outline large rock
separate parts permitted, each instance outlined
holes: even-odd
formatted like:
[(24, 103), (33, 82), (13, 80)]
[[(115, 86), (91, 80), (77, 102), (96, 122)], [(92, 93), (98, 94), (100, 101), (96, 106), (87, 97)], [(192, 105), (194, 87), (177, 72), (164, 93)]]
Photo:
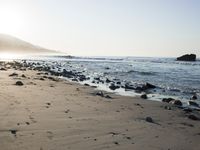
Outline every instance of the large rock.
[(196, 61), (196, 55), (194, 54), (188, 54), (184, 55), (180, 57), (177, 58), (177, 61)]

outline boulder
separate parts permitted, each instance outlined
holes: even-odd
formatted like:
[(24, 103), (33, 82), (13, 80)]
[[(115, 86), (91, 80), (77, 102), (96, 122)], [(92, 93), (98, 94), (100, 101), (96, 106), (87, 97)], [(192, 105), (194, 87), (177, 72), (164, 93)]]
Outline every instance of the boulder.
[(18, 86), (23, 86), (24, 85), (22, 81), (17, 81), (16, 84)]
[(164, 98), (163, 97), (162, 102), (171, 103), (169, 102), (176, 100), (172, 98)]
[(153, 123), (153, 119), (150, 117), (146, 117), (145, 120), (150, 123)]
[(188, 54), (184, 55), (180, 57), (177, 58), (177, 61), (196, 61), (196, 55), (194, 54)]
[(115, 90), (120, 88), (120, 86), (117, 86), (113, 84), (112, 84), (108, 87), (112, 90)]
[(141, 97), (143, 99), (147, 99), (148, 98), (146, 94), (142, 94)]
[(195, 102), (190, 100), (189, 102), (188, 100), (188, 105), (198, 107), (200, 106)]
[(191, 98), (191, 100), (197, 100), (197, 95), (193, 95)]
[(173, 100), (169, 102), (171, 103), (171, 104), (179, 106), (182, 106), (182, 102), (179, 100)]

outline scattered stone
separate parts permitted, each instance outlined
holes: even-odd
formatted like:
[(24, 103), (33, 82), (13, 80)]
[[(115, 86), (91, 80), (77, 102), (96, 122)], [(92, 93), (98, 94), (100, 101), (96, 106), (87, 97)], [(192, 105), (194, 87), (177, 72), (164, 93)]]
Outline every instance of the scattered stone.
[(106, 95), (105, 98), (110, 99), (112, 99), (112, 97), (108, 95)]
[(99, 92), (97, 92), (96, 95), (99, 96), (104, 97), (104, 93), (101, 91)]
[(189, 119), (197, 121), (198, 120), (200, 120), (200, 118), (192, 114), (188, 116)]
[(191, 100), (197, 100), (197, 95), (193, 95), (191, 98)]
[(193, 110), (190, 108), (185, 108), (182, 110), (186, 113), (191, 113)]
[(146, 94), (142, 94), (141, 97), (143, 99), (147, 99), (148, 98)]
[(115, 90), (120, 88), (120, 86), (117, 86), (113, 84), (112, 84), (108, 87), (112, 90)]
[(30, 123), (28, 122), (25, 123), (28, 125), (30, 125)]
[(39, 80), (44, 81), (45, 79), (44, 78), (40, 78)]
[(9, 75), (10, 77), (17, 76), (19, 75), (17, 73), (13, 73)]
[(4, 68), (0, 68), (1, 71), (8, 71)]
[(83, 85), (87, 86), (91, 86), (89, 84), (86, 83)]
[(114, 142), (115, 145), (119, 145), (119, 143), (118, 142)]
[(153, 119), (150, 117), (146, 117), (145, 120), (150, 123), (153, 123)]
[(10, 133), (16, 136), (17, 130), (13, 129), (12, 129), (8, 131), (12, 132)]
[(189, 102), (188, 100), (188, 104), (191, 106), (200, 107), (198, 106), (200, 105), (195, 102), (190, 100)]
[(18, 86), (23, 86), (24, 85), (22, 81), (18, 81), (14, 84)]
[(164, 98), (163, 97), (162, 102), (164, 102), (171, 103), (169, 102), (176, 100), (172, 98)]
[(26, 77), (23, 73), (21, 77), (26, 78)]
[(179, 106), (182, 106), (182, 102), (179, 100), (174, 100), (169, 102), (171, 103), (171, 104)]

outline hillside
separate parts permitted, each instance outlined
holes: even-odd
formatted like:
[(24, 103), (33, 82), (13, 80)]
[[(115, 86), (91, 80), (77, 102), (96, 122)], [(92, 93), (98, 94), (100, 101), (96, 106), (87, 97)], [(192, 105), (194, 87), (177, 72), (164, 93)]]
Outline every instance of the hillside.
[(27, 54), (32, 54), (49, 53), (58, 53), (57, 51), (49, 50), (32, 44), (15, 37), (8, 35), (4, 34), (0, 34), (0, 53), (10, 53)]

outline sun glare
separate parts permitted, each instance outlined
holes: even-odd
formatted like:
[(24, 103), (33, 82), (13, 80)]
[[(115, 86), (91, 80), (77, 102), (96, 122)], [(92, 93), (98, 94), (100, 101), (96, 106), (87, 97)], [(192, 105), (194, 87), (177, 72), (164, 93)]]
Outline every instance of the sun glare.
[(23, 23), (23, 17), (22, 13), (21, 13), (19, 8), (7, 5), (2, 5), (4, 6), (0, 6), (0, 21), (1, 19), (0, 27), (0, 31), (6, 33), (12, 33), (10, 34), (20, 31), (21, 28)]
[(22, 56), (17, 54), (11, 53), (0, 53), (0, 60), (11, 60), (21, 58)]

